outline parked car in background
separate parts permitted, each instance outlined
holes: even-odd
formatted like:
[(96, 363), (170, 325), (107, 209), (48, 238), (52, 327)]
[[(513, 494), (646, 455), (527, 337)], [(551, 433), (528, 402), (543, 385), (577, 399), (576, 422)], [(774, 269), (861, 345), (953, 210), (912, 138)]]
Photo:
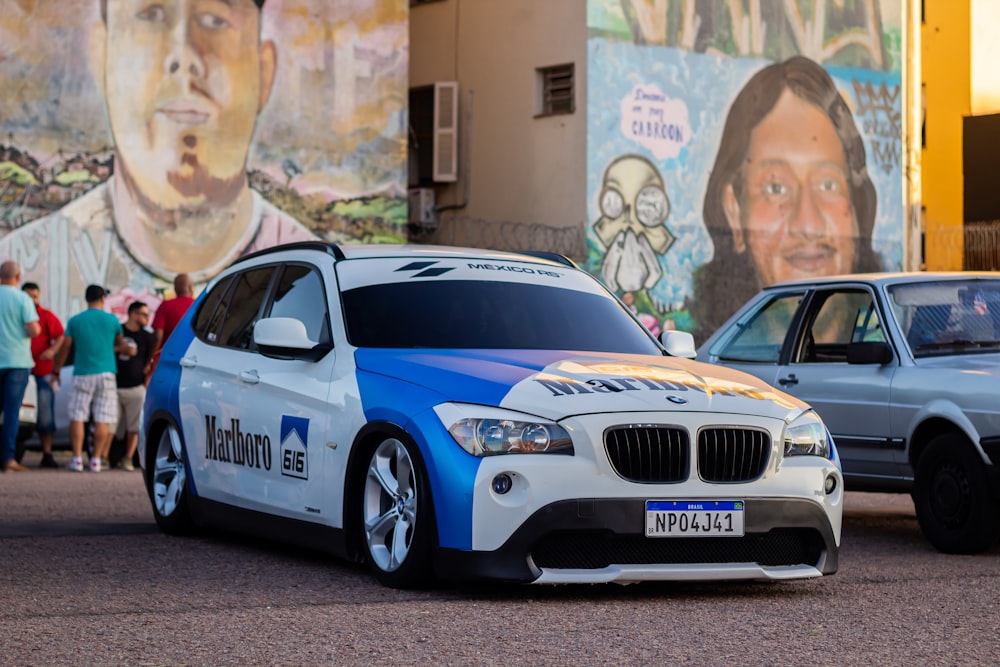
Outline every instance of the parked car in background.
[[(199, 524), (241, 530), (319, 547), (353, 560), (366, 560), (380, 583), (403, 588), (437, 577), (533, 583), (586, 583), (705, 579), (785, 580), (836, 572), (844, 493), (836, 451), (821, 420), (803, 403), (746, 374), (670, 356), (617, 298), (566, 258), (427, 246), (338, 246), (312, 242), (272, 248), (240, 259), (211, 282), (170, 337), (148, 388), (139, 450), (154, 516), (162, 531), (180, 534)], [(695, 356), (691, 335), (674, 332), (665, 346)]]
[(923, 535), (943, 552), (970, 553), (986, 550), (1000, 534), (1000, 273), (941, 273), (924, 272), (840, 276), (779, 284), (763, 289), (700, 346), (696, 358), (751, 373), (814, 406), (831, 430), (842, 459), (847, 489), (911, 492)]

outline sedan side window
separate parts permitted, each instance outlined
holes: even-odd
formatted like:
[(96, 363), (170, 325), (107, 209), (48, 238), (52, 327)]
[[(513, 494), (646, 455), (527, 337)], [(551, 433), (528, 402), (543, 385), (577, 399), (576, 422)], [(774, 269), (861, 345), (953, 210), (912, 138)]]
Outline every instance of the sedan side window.
[(778, 363), (783, 344), (795, 313), (802, 299), (802, 293), (776, 295), (736, 324), (737, 333), (723, 340), (718, 352), (710, 349), (710, 354), (718, 356), (719, 361), (733, 361), (771, 363)]
[(847, 362), (847, 344), (854, 342), (885, 342), (885, 336), (872, 295), (867, 290), (843, 290), (817, 293), (808, 323), (797, 361), (807, 363)]

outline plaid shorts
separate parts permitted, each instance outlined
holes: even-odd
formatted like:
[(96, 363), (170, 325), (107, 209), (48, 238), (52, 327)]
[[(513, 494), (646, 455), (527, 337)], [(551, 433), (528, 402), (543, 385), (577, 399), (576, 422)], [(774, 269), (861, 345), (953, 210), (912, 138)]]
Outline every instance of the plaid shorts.
[(116, 383), (116, 376), (113, 372), (100, 374), (73, 376), (73, 381), (69, 396), (68, 416), (71, 421), (80, 421), (85, 422), (90, 419), (92, 407), (94, 420), (97, 423), (116, 424), (118, 417), (118, 401)]

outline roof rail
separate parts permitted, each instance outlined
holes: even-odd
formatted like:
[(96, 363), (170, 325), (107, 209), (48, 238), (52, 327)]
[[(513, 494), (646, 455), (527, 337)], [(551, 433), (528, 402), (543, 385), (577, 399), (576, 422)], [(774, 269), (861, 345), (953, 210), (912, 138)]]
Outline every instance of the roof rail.
[(559, 253), (548, 251), (514, 251), (522, 254), (548, 260), (573, 268), (580, 269), (581, 267), (574, 261), (567, 256)]
[(284, 244), (268, 247), (240, 257), (231, 264), (236, 264), (248, 260), (281, 251), (296, 250), (315, 250), (323, 252), (331, 256), (336, 260), (345, 259), (345, 255), (340, 247), (334, 243), (330, 243), (318, 240), (313, 241), (311, 240)]

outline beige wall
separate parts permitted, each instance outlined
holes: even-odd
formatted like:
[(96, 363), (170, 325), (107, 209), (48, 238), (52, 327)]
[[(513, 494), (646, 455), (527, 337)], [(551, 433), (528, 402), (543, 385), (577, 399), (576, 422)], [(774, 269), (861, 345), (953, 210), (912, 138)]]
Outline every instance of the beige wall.
[[(438, 206), (459, 203), (465, 198), (467, 177), (467, 205), (457, 214), (487, 220), (583, 227), (586, 215), (586, 2), (579, 0), (445, 0), (410, 7), (410, 88), (430, 84), (437, 80), (458, 80), (460, 89), (460, 116), (459, 183), (435, 187)], [(573, 114), (536, 118), (536, 68), (574, 62), (576, 110)]]
[(971, 24), (972, 28), (971, 51), (971, 74), (972, 78), (971, 91), (971, 113), (975, 115), (1000, 113), (1000, 69), (997, 65), (1000, 60), (1000, 43), (995, 32), (1000, 24), (1000, 0), (973, 0), (971, 7)]

